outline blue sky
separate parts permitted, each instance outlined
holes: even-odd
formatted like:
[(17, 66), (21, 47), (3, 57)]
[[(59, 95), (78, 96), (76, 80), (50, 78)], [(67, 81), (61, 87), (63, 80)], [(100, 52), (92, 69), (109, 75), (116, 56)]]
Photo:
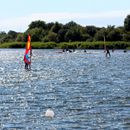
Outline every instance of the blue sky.
[(108, 25), (123, 26), (125, 17), (129, 14), (130, 14), (130, 0), (0, 0), (1, 3), (0, 8), (0, 31), (4, 31), (8, 32), (10, 30), (18, 31), (23, 32), (27, 29), (29, 24), (33, 21), (38, 20), (42, 20), (46, 22), (46, 23), (50, 22), (54, 22), (57, 21), (64, 24), (72, 20), (83, 26), (89, 25), (93, 25), (99, 27), (107, 27)]

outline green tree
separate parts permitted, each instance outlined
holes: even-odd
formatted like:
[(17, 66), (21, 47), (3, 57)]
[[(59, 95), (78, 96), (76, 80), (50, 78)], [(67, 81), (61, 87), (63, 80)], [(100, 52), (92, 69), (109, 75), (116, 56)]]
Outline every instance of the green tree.
[(65, 40), (65, 35), (67, 31), (66, 29), (62, 28), (58, 31), (57, 40), (57, 42), (64, 42)]
[(3, 31), (1, 32), (0, 33), (0, 43), (8, 42), (9, 40), (9, 38), (7, 34)]
[(82, 31), (83, 31), (81, 26), (76, 23), (72, 21), (70, 21), (70, 22), (64, 25), (64, 29), (66, 29), (66, 33), (64, 37), (65, 39), (65, 41), (81, 41), (82, 39)]
[(114, 29), (110, 31), (107, 36), (107, 40), (110, 41), (121, 41), (122, 40), (122, 36), (121, 32), (117, 29)]
[(80, 31), (78, 28), (74, 28), (72, 29), (68, 29), (68, 30), (65, 35), (65, 41), (68, 41), (66, 42), (71, 41), (80, 41), (82, 38)]
[(125, 32), (127, 33), (123, 34), (123, 40), (125, 41), (129, 41), (130, 43), (130, 32)]
[(31, 41), (34, 41), (32, 42), (37, 41), (42, 41), (42, 39), (44, 36), (44, 30), (40, 28), (36, 28), (38, 27), (31, 29), (26, 32), (26, 33), (31, 35)]
[(46, 37), (48, 37), (48, 41), (51, 41), (56, 42), (57, 40), (57, 34), (53, 32), (49, 32), (48, 36)]
[(17, 32), (10, 30), (8, 33), (8, 35), (10, 39), (15, 40), (17, 36)]
[(22, 33), (18, 33), (16, 39), (17, 42), (23, 42), (24, 41), (23, 34)]
[(124, 28), (126, 31), (130, 31), (130, 15), (127, 15), (127, 16), (124, 21)]
[(58, 32), (62, 27), (63, 25), (57, 22), (52, 26), (51, 31), (55, 33), (59, 33)]
[(69, 22), (63, 26), (65, 27), (63, 28), (70, 29), (78, 26), (76, 22), (72, 21)]
[(52, 21), (51, 23), (47, 23), (46, 26), (46, 28), (48, 31), (51, 30), (52, 26), (54, 26), (54, 23)]
[(94, 37), (95, 33), (96, 35), (97, 29), (95, 26), (86, 26), (86, 33), (88, 34), (92, 37)]
[(43, 21), (37, 20), (39, 21), (35, 21), (31, 22), (30, 26), (29, 24), (29, 29), (28, 30), (35, 28), (39, 28), (46, 29), (46, 23)]
[(94, 39), (95, 38), (96, 41), (102, 41), (107, 40), (107, 32), (106, 28), (101, 28), (98, 32), (97, 30), (97, 34), (96, 32)]

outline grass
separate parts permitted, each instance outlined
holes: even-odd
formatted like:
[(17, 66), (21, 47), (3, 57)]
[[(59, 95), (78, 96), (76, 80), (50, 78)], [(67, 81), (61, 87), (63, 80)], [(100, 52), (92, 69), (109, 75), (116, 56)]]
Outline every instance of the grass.
[[(52, 49), (56, 48), (60, 49), (67, 48), (74, 49), (72, 48), (77, 49), (102, 49), (106, 46), (110, 49), (130, 49), (130, 42), (119, 41), (113, 42), (105, 42), (105, 45), (104, 42), (100, 41), (102, 42), (64, 42), (60, 43), (50, 42), (33, 42), (31, 43), (32, 47), (32, 48), (39, 49)], [(15, 42), (10, 42), (6, 43), (2, 43), (0, 44), (0, 48), (25, 48), (26, 44), (27, 43)]]

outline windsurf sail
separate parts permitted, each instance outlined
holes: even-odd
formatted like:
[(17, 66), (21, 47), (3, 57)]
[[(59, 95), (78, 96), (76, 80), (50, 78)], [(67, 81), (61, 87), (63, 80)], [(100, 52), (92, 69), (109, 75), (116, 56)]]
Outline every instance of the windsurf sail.
[(24, 56), (24, 62), (28, 64), (31, 64), (31, 58), (32, 54), (31, 41), (31, 37), (32, 36), (28, 35), (28, 40), (27, 41), (26, 48)]

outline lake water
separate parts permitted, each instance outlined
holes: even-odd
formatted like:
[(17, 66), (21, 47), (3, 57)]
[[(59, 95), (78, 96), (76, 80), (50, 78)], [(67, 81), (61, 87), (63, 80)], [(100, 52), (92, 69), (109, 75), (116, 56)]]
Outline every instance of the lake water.
[[(23, 56), (24, 54), (24, 49), (0, 49), (0, 130), (105, 130), (130, 130), (130, 52), (125, 53), (121, 50), (111, 52), (111, 58), (106, 58), (103, 50), (87, 50), (86, 54), (83, 50), (78, 50), (74, 53), (60, 53), (60, 50), (33, 50), (32, 65), (31, 71), (26, 71), (24, 68)], [(55, 115), (52, 119), (47, 117), (45, 117), (45, 113), (48, 108), (50, 108), (54, 111)]]

